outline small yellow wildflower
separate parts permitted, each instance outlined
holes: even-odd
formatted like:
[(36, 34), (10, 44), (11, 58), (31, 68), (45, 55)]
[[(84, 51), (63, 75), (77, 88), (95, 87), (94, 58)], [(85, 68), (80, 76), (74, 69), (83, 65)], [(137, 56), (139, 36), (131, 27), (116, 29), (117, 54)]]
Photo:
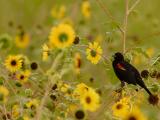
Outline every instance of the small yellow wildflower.
[(131, 112), (128, 111), (128, 113), (124, 114), (124, 116), (123, 120), (147, 120), (147, 119), (142, 113), (139, 108), (135, 106), (135, 108), (134, 106)]
[(11, 72), (15, 72), (19, 70), (22, 66), (22, 60), (20, 56), (18, 55), (10, 55), (10, 57), (9, 55), (5, 61), (5, 65), (7, 69)]
[(125, 98), (127, 97), (123, 98), (119, 101), (115, 103), (112, 107), (113, 115), (117, 117), (121, 117), (120, 118), (124, 117), (124, 113), (125, 115), (129, 110), (129, 98)]
[(102, 54), (102, 50), (98, 43), (96, 42), (92, 43), (94, 44), (90, 43), (89, 42), (89, 47), (86, 49), (87, 59), (91, 61), (93, 64), (97, 64), (101, 58)]
[(88, 91), (89, 87), (85, 84), (83, 83), (81, 83), (77, 85), (75, 90), (74, 91), (74, 96), (76, 97), (80, 97), (81, 96)]
[(25, 114), (22, 118), (24, 119), (22, 120), (29, 120), (31, 119), (27, 116)]
[(20, 83), (22, 83), (22, 84), (27, 82), (29, 77), (31, 73), (30, 70), (24, 70), (26, 71), (22, 71), (18, 74), (16, 75), (18, 76), (16, 76)]
[(79, 53), (76, 53), (75, 56), (75, 71), (78, 75), (80, 73), (81, 61), (81, 57)]
[(6, 102), (7, 99), (6, 98), (9, 94), (9, 92), (7, 88), (3, 86), (0, 86), (0, 101), (5, 102)]
[(66, 24), (60, 24), (52, 28), (49, 38), (50, 43), (54, 46), (58, 48), (63, 48), (71, 46), (74, 41), (75, 37), (75, 32), (74, 30), (70, 25)]
[(42, 59), (43, 61), (47, 61), (48, 60), (49, 52), (49, 48), (45, 43), (42, 48), (43, 48)]
[(99, 108), (100, 104), (100, 99), (99, 94), (96, 93), (94, 89), (90, 88), (89, 88), (87, 92), (83, 93), (83, 94), (80, 98), (80, 102), (86, 111), (87, 110), (88, 110), (92, 112), (97, 110)]
[(66, 6), (62, 5), (58, 8), (54, 6), (52, 10), (51, 11), (51, 15), (55, 18), (60, 19), (64, 18), (66, 11)]
[(12, 114), (13, 118), (15, 118), (19, 117), (20, 113), (20, 109), (19, 105), (14, 105), (12, 108)]
[(91, 16), (91, 9), (90, 2), (87, 0), (86, 0), (82, 2), (81, 11), (82, 11), (82, 15), (87, 19), (89, 19)]
[(39, 104), (39, 101), (37, 99), (34, 99), (30, 100), (30, 101), (26, 103), (26, 107), (29, 108), (34, 109), (35, 107), (36, 109)]
[(148, 48), (146, 51), (147, 55), (151, 58), (153, 56), (154, 52), (154, 48)]
[(30, 42), (30, 38), (29, 34), (28, 34), (23, 31), (20, 31), (22, 32), (15, 37), (15, 42), (16, 46), (20, 48), (24, 48), (28, 47), (28, 46)]
[(60, 91), (66, 93), (67, 93), (70, 86), (69, 85), (64, 83), (65, 84), (62, 84), (61, 88), (60, 86)]

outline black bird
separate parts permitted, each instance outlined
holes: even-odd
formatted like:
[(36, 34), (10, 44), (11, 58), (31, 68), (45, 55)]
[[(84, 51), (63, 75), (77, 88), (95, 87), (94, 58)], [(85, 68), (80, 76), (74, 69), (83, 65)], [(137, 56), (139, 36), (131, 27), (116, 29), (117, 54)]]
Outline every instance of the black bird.
[(138, 85), (146, 90), (149, 95), (152, 96), (153, 96), (151, 92), (148, 89), (142, 79), (140, 75), (140, 74), (136, 68), (126, 61), (125, 62), (124, 57), (121, 53), (117, 52), (118, 53), (115, 53), (113, 57), (114, 57), (114, 59), (112, 63), (112, 65), (114, 69), (114, 71), (117, 77), (120, 79), (122, 87), (125, 85), (125, 82), (129, 84)]

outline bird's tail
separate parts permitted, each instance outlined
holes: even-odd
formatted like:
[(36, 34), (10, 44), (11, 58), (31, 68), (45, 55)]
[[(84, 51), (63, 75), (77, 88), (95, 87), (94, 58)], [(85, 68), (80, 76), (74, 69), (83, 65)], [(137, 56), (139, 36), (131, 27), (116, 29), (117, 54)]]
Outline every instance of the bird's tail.
[(146, 86), (142, 79), (138, 81), (140, 86), (145, 89), (147, 93), (151, 96), (153, 96), (153, 95), (150, 91)]
[(153, 95), (145, 85), (143, 86), (145, 87), (143, 87), (150, 96), (154, 96)]

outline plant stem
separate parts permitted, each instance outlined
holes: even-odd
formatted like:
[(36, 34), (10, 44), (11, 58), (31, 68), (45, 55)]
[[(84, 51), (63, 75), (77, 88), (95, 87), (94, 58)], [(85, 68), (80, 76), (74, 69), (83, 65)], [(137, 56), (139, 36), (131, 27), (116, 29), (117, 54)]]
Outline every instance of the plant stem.
[(132, 10), (133, 12), (133, 10), (140, 1), (141, 0), (136, 0), (134, 4), (132, 5), (128, 11), (128, 15)]
[(47, 82), (45, 88), (45, 92), (41, 100), (39, 107), (37, 109), (35, 119), (37, 120), (41, 120), (42, 113), (44, 108), (43, 108), (45, 104), (47, 98), (51, 89), (52, 85), (53, 85), (52, 80), (56, 80), (56, 74), (52, 75), (52, 72), (55, 72), (60, 61), (63, 56), (63, 52), (61, 53), (59, 53), (53, 62), (51, 68), (46, 72), (48, 73), (46, 73), (48, 77)]
[[(117, 23), (115, 19), (112, 15), (107, 6), (105, 5), (104, 7), (104, 5), (100, 0), (96, 0), (97, 2), (103, 10), (108, 17), (114, 22)], [(122, 27), (117, 24), (117, 27), (122, 34), (123, 34), (123, 29), (121, 28)]]
[(123, 53), (125, 53), (126, 49), (126, 41), (127, 31), (128, 17), (129, 13), (128, 15), (128, 4), (129, 4), (128, 0), (125, 0), (125, 13), (124, 22), (123, 35)]

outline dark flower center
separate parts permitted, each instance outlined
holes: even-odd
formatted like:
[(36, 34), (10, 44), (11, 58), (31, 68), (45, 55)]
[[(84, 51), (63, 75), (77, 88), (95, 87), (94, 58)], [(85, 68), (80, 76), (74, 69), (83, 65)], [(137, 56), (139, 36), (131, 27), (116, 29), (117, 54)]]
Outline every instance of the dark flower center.
[(134, 117), (136, 116), (130, 116), (128, 120), (138, 120)]
[(75, 36), (74, 43), (74, 44), (78, 44), (80, 40), (78, 36), (76, 38)]
[(21, 75), (20, 78), (21, 80), (24, 79), (24, 75)]
[(96, 52), (95, 50), (91, 50), (91, 52), (90, 52), (92, 57), (95, 57), (97, 53)]
[(50, 95), (50, 98), (54, 101), (55, 101), (57, 97), (54, 95)]
[(62, 42), (66, 42), (68, 40), (68, 36), (64, 33), (63, 33), (59, 35), (59, 40)]
[(34, 63), (31, 63), (31, 68), (32, 70), (36, 70), (38, 68), (38, 64), (36, 62), (32, 62)]
[(80, 68), (81, 66), (81, 59), (77, 59), (77, 67)]
[(31, 105), (31, 108), (32, 110), (36, 108), (36, 106), (35, 105)]
[(83, 119), (85, 117), (85, 113), (81, 110), (77, 110), (79, 111), (76, 111), (75, 116), (77, 119)]
[(88, 95), (86, 98), (86, 101), (89, 105), (91, 103), (91, 99)]
[(12, 66), (14, 66), (18, 63), (14, 60), (12, 60), (11, 63)]
[(52, 90), (56, 90), (57, 88), (57, 84), (54, 84), (52, 88)]
[(123, 108), (122, 107), (122, 104), (117, 104), (116, 108), (119, 109)]

